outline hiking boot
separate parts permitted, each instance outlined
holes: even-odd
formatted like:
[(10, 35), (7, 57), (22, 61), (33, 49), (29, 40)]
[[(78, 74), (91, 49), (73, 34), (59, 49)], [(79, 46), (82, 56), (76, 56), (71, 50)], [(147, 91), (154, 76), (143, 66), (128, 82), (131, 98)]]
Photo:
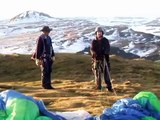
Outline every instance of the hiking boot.
[(108, 89), (109, 92), (113, 92), (115, 91), (111, 88), (112, 89)]
[(101, 87), (96, 86), (92, 86), (91, 89), (96, 90), (101, 90)]
[(102, 87), (98, 86), (96, 86), (96, 90), (101, 90)]
[(56, 89), (54, 87), (50, 86), (46, 87), (42, 87), (45, 89)]

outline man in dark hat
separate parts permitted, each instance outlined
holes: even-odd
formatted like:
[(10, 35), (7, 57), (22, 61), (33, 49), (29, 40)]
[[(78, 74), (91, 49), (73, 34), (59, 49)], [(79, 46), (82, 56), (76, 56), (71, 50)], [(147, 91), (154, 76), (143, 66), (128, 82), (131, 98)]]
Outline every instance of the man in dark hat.
[(41, 31), (43, 32), (41, 36), (38, 38), (37, 43), (37, 47), (35, 53), (35, 61), (37, 66), (40, 66), (41, 70), (41, 74), (42, 86), (44, 89), (54, 89), (51, 85), (51, 79), (52, 65), (55, 60), (55, 56), (54, 51), (52, 46), (52, 42), (50, 37), (49, 34), (52, 29), (47, 26), (46, 27), (45, 25)]
[(108, 91), (113, 92), (112, 85), (110, 79), (110, 74), (109, 72), (110, 68), (109, 55), (110, 49), (110, 45), (108, 39), (103, 36), (104, 32), (102, 28), (100, 27), (96, 27), (95, 32), (95, 38), (92, 42), (90, 52), (91, 50), (91, 53), (93, 61), (93, 71), (95, 76), (96, 88), (97, 89), (101, 89), (101, 79), (102, 78), (98, 77), (98, 74), (97, 65), (101, 65), (100, 66), (102, 70), (103, 75), (104, 73), (104, 78), (106, 86), (106, 89), (107, 87)]

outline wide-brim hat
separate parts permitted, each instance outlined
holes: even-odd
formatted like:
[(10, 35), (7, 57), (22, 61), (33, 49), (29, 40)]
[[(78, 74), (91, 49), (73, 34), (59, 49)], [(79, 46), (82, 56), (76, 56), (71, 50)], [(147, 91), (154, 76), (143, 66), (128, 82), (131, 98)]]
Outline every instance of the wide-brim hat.
[(49, 28), (49, 26), (45, 26), (39, 31), (48, 32), (52, 31), (52, 28)]

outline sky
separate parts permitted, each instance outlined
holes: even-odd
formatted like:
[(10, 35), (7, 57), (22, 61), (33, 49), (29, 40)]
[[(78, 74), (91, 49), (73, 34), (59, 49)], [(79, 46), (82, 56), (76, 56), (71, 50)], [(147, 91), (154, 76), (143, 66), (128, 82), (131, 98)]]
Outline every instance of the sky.
[(0, 19), (9, 19), (21, 13), (29, 10), (33, 10), (46, 13), (54, 17), (133, 17), (160, 17), (160, 0), (3, 0), (2, 2), (1, 0), (0, 15)]

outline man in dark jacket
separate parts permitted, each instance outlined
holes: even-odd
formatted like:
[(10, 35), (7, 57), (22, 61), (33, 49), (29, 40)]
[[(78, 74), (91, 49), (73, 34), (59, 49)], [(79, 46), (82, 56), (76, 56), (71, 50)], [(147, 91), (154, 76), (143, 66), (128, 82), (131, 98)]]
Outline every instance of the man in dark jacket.
[(109, 58), (110, 46), (109, 42), (107, 38), (103, 37), (104, 32), (102, 28), (101, 27), (97, 27), (95, 30), (96, 37), (92, 42), (90, 51), (91, 51), (92, 58), (93, 60), (93, 71), (95, 76), (96, 86), (97, 89), (101, 89), (101, 83), (98, 83), (102, 81), (98, 79), (97, 72), (98, 72), (96, 68), (97, 64), (97, 61), (102, 61), (100, 62), (101, 64), (102, 71), (104, 74), (104, 78), (108, 91), (112, 92), (113, 91), (112, 89), (112, 85), (110, 80), (110, 76), (109, 72), (110, 68), (110, 63)]
[(41, 70), (41, 74), (42, 86), (44, 89), (54, 89), (51, 85), (51, 79), (52, 65), (55, 60), (55, 56), (54, 51), (52, 46), (52, 42), (50, 37), (49, 34), (52, 29), (47, 26), (44, 26), (42, 30), (40, 30), (44, 33), (38, 38), (37, 43), (37, 47), (35, 53), (35, 61), (37, 66), (40, 66)]

